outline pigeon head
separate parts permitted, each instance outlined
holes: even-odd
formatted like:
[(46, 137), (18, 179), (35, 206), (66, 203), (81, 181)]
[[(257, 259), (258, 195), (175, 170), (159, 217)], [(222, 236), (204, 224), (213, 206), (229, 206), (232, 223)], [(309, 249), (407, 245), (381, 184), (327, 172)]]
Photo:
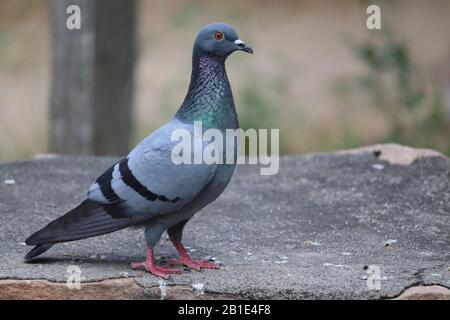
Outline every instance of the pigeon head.
[(253, 49), (240, 39), (235, 29), (231, 25), (224, 23), (213, 23), (203, 27), (198, 34), (194, 44), (194, 55), (198, 56), (207, 55), (211, 55), (223, 58), (225, 59), (226, 57), (235, 51), (240, 50), (249, 53), (253, 53)]

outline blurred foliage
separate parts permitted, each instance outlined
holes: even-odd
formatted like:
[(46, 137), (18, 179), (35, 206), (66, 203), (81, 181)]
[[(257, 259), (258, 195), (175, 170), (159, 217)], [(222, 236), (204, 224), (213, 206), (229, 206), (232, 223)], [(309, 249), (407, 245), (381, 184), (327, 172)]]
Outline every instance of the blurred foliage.
[(240, 89), (240, 103), (241, 107), (239, 110), (239, 120), (241, 128), (245, 129), (252, 128), (258, 129), (261, 128), (273, 128), (276, 122), (276, 113), (273, 107), (273, 103), (270, 98), (263, 92), (256, 82), (253, 84), (247, 85)]
[[(259, 81), (247, 82), (248, 84), (239, 89), (239, 103), (240, 107), (238, 110), (240, 127), (245, 130), (250, 129), (262, 129), (279, 128), (276, 113), (274, 109), (274, 104), (272, 100), (265, 90), (263, 82), (260, 79)], [(245, 147), (246, 155), (249, 155), (249, 143), (246, 139)], [(268, 152), (270, 152), (270, 144), (269, 148)]]
[(450, 119), (445, 112), (445, 102), (440, 91), (435, 88), (430, 89), (426, 82), (422, 77), (412, 61), (410, 49), (404, 41), (397, 40), (388, 32), (381, 32), (381, 43), (367, 42), (352, 47), (356, 55), (366, 66), (368, 73), (358, 78), (357, 84), (369, 97), (373, 105), (381, 111), (387, 120), (390, 128), (387, 134), (382, 138), (382, 142), (395, 142), (420, 147), (427, 147), (436, 149), (450, 155)]
[(187, 26), (193, 21), (195, 21), (195, 19), (202, 11), (202, 4), (197, 1), (191, 1), (193, 2), (188, 2), (179, 10), (174, 13), (170, 18), (170, 20), (173, 26), (177, 28), (183, 28)]

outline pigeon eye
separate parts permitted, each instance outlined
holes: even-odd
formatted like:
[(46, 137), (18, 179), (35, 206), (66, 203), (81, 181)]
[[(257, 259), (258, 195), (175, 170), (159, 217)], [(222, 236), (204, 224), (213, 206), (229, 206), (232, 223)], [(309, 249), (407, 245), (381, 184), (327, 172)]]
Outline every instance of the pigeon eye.
[(219, 41), (223, 39), (223, 33), (221, 32), (215, 32), (214, 37), (217, 41)]

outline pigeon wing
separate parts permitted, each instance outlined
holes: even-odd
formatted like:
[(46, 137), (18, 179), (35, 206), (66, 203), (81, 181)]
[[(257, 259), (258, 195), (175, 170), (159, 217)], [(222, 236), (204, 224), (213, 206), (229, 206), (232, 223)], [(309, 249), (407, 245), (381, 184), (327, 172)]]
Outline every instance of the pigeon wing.
[(124, 210), (115, 218), (134, 217), (138, 219), (141, 215), (147, 219), (153, 216), (173, 212), (180, 209), (195, 199), (209, 183), (217, 170), (217, 164), (176, 164), (172, 159), (172, 150), (180, 141), (172, 141), (172, 133), (177, 129), (189, 134), (191, 141), (192, 150), (183, 150), (183, 152), (189, 151), (192, 159), (194, 150), (193, 146), (196, 142), (202, 144), (201, 137), (195, 135), (193, 126), (175, 119), (156, 131), (145, 139), (133, 149), (127, 157), (119, 161), (102, 175), (91, 185), (88, 195), (88, 199), (104, 204), (121, 203), (123, 208), (129, 208)]

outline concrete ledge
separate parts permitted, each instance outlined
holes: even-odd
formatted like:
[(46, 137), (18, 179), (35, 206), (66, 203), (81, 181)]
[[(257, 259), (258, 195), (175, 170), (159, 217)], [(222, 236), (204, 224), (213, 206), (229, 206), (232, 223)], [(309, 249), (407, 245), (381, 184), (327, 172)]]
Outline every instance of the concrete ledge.
[[(433, 150), (420, 150), (394, 145), (380, 145), (359, 149), (281, 158), (279, 175), (261, 177), (257, 167), (240, 166), (225, 193), (214, 203), (198, 214), (186, 227), (185, 241), (194, 257), (212, 257), (222, 263), (222, 269), (186, 273), (164, 282), (157, 278), (129, 268), (129, 261), (145, 258), (145, 247), (142, 230), (130, 229), (99, 237), (55, 246), (34, 264), (23, 264), (23, 257), (29, 248), (22, 243), (27, 236), (82, 200), (91, 181), (117, 159), (109, 158), (81, 157), (44, 157), (34, 160), (0, 164), (0, 295), (0, 299), (22, 298), (27, 299), (161, 299), (214, 299), (218, 298), (235, 299), (269, 298), (280, 299), (404, 299), (447, 298), (450, 281), (450, 160)], [(66, 285), (71, 265), (79, 268), (82, 284), (80, 290), (69, 290)], [(160, 260), (176, 255), (165, 236), (156, 250)], [(368, 286), (374, 269), (380, 271), (379, 289)]]
[(399, 297), (395, 298), (395, 300), (450, 300), (450, 290), (444, 287), (435, 285), (429, 286), (418, 286), (409, 288), (404, 291)]
[(64, 283), (51, 282), (47, 280), (0, 280), (0, 299), (31, 299), (35, 300), (56, 299), (66, 300), (69, 299), (111, 299), (115, 300), (126, 299), (143, 299), (147, 298), (142, 288), (137, 285), (133, 279), (130, 278), (126, 279), (110, 279), (94, 282), (82, 283), (79, 290), (75, 288), (71, 289)]
[(240, 299), (240, 297), (231, 295), (216, 293), (208, 293), (206, 294), (197, 288), (184, 285), (163, 285), (161, 282), (158, 286), (152, 287), (142, 287), (137, 284), (134, 278), (120, 278), (118, 279), (108, 279), (90, 282), (81, 282), (79, 288), (69, 287), (67, 283), (53, 282), (46, 280), (0, 280), (0, 299), (19, 300), (84, 300), (92, 299), (101, 300), (122, 300), (137, 299), (141, 300), (160, 299), (164, 299), (169, 300), (174, 299), (195, 300), (222, 299)]
[(346, 154), (355, 154), (353, 155), (368, 153), (372, 153), (381, 160), (387, 161), (392, 164), (406, 165), (410, 165), (415, 161), (423, 158), (430, 157), (445, 157), (444, 155), (434, 150), (430, 149), (425, 149), (413, 148), (396, 144), (376, 144), (378, 145), (367, 146), (355, 149), (345, 150), (337, 153)]

